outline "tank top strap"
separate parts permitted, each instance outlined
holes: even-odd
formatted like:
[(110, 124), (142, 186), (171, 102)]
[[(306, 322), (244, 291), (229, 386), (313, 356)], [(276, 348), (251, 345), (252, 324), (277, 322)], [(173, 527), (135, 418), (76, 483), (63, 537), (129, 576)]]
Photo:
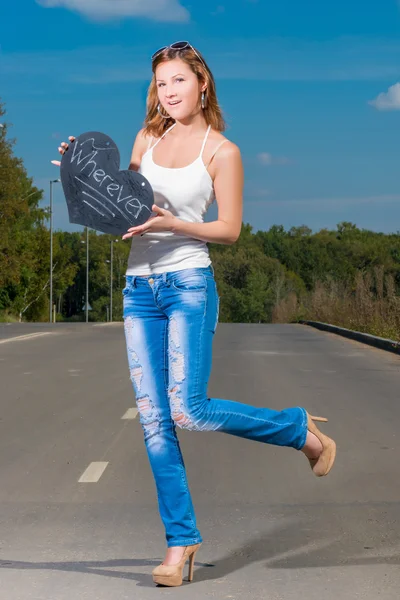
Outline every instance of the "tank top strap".
[(206, 133), (204, 138), (200, 153), (199, 158), (201, 158), (203, 154), (208, 137), (211, 129), (211, 125), (209, 125)]
[(218, 151), (221, 146), (226, 142), (229, 140), (225, 139), (218, 144), (218, 145), (213, 152), (207, 164), (206, 166), (205, 164), (205, 167), (207, 170), (212, 160)]
[(164, 138), (167, 133), (175, 127), (176, 123), (176, 121), (173, 125), (168, 128), (156, 142), (152, 147), (153, 150), (159, 142)]

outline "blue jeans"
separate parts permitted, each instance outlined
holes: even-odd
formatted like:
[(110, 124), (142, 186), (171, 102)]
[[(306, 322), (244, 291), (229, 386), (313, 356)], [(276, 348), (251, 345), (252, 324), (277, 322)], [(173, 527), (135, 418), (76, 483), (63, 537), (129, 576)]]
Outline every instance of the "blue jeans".
[(128, 276), (124, 290), (124, 319), (129, 367), (149, 459), (156, 484), (160, 514), (165, 528), (167, 546), (184, 546), (199, 543), (203, 540), (198, 529), (180, 447), (176, 433), (176, 427), (194, 431), (218, 431), (261, 442), (300, 449), (304, 446), (307, 433), (307, 412), (299, 407), (278, 411), (206, 396), (212, 360), (212, 343), (218, 320), (219, 302), (212, 266), (205, 268), (194, 268), (148, 276)]

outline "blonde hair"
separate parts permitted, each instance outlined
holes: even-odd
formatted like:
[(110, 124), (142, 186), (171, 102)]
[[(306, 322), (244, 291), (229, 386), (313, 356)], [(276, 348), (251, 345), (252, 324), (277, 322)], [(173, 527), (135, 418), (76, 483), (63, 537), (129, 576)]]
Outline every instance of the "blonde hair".
[(160, 115), (157, 109), (159, 102), (155, 75), (156, 69), (160, 64), (174, 59), (179, 58), (188, 65), (201, 83), (207, 83), (207, 88), (205, 91), (205, 107), (202, 111), (207, 124), (213, 129), (219, 132), (225, 131), (226, 125), (217, 98), (215, 80), (208, 66), (200, 52), (196, 48), (196, 53), (189, 45), (186, 49), (177, 49), (167, 48), (154, 59), (152, 65), (153, 76), (148, 91), (146, 106), (147, 112), (144, 124), (144, 134), (158, 138), (175, 122), (172, 117), (164, 118)]

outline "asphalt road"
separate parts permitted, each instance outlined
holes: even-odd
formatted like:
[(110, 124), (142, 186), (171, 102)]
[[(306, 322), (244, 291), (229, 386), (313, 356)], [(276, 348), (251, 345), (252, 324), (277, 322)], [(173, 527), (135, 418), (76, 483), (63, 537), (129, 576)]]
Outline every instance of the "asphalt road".
[[(299, 405), (330, 419), (323, 429), (338, 441), (338, 459), (329, 477), (318, 479), (313, 475), (304, 456), (295, 450), (263, 445), (222, 434), (179, 431), (199, 526), (205, 541), (197, 556), (194, 582), (178, 588), (158, 588), (153, 585), (150, 570), (164, 558), (164, 534), (158, 515), (155, 492), (128, 374), (122, 325), (97, 326), (82, 324), (70, 326), (0, 326), (0, 600), (114, 600), (159, 598), (297, 600), (397, 600), (400, 595), (400, 436), (400, 357), (302, 325), (218, 325), (209, 395), (277, 408)], [(91, 476), (96, 482), (81, 481)]]

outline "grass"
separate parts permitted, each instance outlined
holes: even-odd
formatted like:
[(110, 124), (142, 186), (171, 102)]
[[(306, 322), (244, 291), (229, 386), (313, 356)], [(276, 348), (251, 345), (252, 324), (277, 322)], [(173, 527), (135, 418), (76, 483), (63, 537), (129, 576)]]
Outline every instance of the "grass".
[(332, 280), (316, 283), (314, 290), (302, 298), (298, 298), (295, 293), (289, 294), (273, 311), (273, 322), (293, 322), (302, 319), (323, 322), (393, 340), (400, 341), (400, 298), (396, 293), (395, 281), (391, 274), (385, 275), (383, 266), (376, 266), (372, 274), (358, 272), (352, 284), (346, 284)]
[(19, 321), (18, 317), (6, 311), (0, 311), (0, 323), (18, 323)]

